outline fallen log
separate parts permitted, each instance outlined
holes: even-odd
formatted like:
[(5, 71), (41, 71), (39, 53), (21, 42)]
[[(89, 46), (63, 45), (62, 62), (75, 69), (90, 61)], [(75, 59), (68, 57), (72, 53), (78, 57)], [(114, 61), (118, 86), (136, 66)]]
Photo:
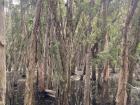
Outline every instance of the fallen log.
[(45, 93), (49, 96), (55, 98), (56, 92), (56, 91), (45, 89)]

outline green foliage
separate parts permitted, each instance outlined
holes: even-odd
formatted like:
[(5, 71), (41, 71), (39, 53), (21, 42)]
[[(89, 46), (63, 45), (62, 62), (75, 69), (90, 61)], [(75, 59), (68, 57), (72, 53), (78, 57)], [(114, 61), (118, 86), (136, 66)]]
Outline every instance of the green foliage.
[(138, 58), (140, 63), (140, 43), (139, 42), (136, 52), (136, 58)]
[(28, 23), (27, 21), (28, 29), (30, 32), (31, 32), (33, 28), (33, 17), (28, 17)]
[(52, 53), (55, 57), (56, 58), (58, 51), (60, 43), (57, 41), (52, 41), (51, 44), (51, 46), (49, 50), (51, 55)]

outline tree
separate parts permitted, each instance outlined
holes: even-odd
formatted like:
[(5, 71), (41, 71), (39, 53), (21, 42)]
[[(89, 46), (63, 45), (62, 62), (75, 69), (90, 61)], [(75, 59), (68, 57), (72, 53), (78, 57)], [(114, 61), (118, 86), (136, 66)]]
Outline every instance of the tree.
[(85, 79), (84, 92), (84, 105), (90, 105), (90, 89), (91, 91), (90, 86), (91, 88), (90, 81), (90, 77), (92, 69), (91, 62), (91, 54), (90, 47), (87, 48), (86, 56), (85, 61), (86, 59), (86, 70)]
[[(108, 50), (109, 46), (109, 37), (108, 33), (109, 35), (107, 27), (107, 21), (108, 7), (109, 1), (107, 0), (103, 0), (102, 3), (103, 7), (101, 8), (103, 8), (102, 12), (103, 10), (102, 14), (103, 22), (102, 31), (104, 43), (103, 42), (104, 48), (104, 50)], [(109, 68), (109, 61), (110, 60), (106, 59), (104, 64), (103, 73), (103, 77), (102, 84), (103, 82), (102, 97), (102, 104), (106, 104), (107, 102), (108, 100), (109, 102), (109, 96), (108, 91), (109, 93), (108, 89), (109, 91), (109, 85), (108, 87), (109, 83), (109, 71), (110, 73)]]
[(140, 0), (132, 0), (131, 5), (131, 7), (129, 11), (128, 10), (128, 14), (125, 22), (125, 26), (123, 27), (123, 31), (122, 35), (123, 41), (122, 58), (122, 64), (119, 76), (118, 87), (116, 98), (116, 105), (126, 105), (127, 103), (127, 85), (129, 73), (128, 66), (128, 47), (129, 49), (128, 42), (128, 32), (129, 26), (134, 14), (137, 7), (138, 1)]
[(1, 16), (0, 23), (0, 105), (5, 105), (5, 101), (6, 87), (6, 62), (5, 47), (5, 24), (4, 9), (4, 0), (1, 0), (0, 3), (0, 18)]
[(36, 11), (35, 15), (34, 20), (33, 28), (31, 36), (31, 40), (30, 40), (31, 42), (29, 46), (29, 56), (28, 54), (29, 59), (29, 63), (28, 70), (26, 71), (27, 73), (26, 72), (27, 77), (26, 81), (25, 96), (24, 105), (34, 105), (34, 84), (35, 74), (36, 62), (37, 64), (36, 57), (36, 36), (38, 32), (37, 33), (39, 26), (40, 18), (41, 8), (42, 0), (38, 0), (36, 6)]
[[(90, 100), (91, 102), (90, 97), (90, 89), (91, 91), (90, 87), (91, 87), (90, 77), (92, 70), (91, 56), (92, 58), (91, 53), (91, 44), (88, 40), (88, 37), (86, 39), (87, 42), (86, 45), (85, 49), (86, 48), (85, 63), (86, 68), (85, 69), (85, 77), (84, 92), (84, 105), (90, 105)], [(89, 11), (88, 18), (89, 19), (88, 22), (89, 20), (88, 25), (85, 33), (86, 35), (86, 36), (90, 36), (92, 32), (93, 29), (92, 26), (91, 22), (93, 21), (94, 15), (90, 12)], [(90, 10), (92, 7), (93, 9), (93, 7), (95, 3), (95, 1), (94, 0), (90, 0), (89, 3)]]
[[(133, 27), (130, 33), (132, 34), (131, 37), (131, 41), (130, 39), (131, 45), (129, 47), (129, 71), (128, 84), (132, 85), (134, 79), (133, 75), (135, 70), (135, 67), (137, 63), (138, 58), (136, 56), (137, 49), (140, 41), (140, 23), (139, 25), (140, 19), (139, 21), (140, 15), (139, 16), (140, 10), (140, 8), (138, 8), (135, 15), (133, 20), (131, 26), (133, 26)], [(131, 87), (129, 87), (128, 90), (128, 92), (127, 105), (131, 105), (132, 104), (131, 101), (131, 94), (132, 96), (131, 91)]]

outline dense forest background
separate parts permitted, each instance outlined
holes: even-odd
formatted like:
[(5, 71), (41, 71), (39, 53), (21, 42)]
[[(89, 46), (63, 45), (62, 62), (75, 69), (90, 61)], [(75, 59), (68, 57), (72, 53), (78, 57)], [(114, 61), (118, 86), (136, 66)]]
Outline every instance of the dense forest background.
[(0, 105), (140, 105), (140, 4), (139, 0), (0, 0)]

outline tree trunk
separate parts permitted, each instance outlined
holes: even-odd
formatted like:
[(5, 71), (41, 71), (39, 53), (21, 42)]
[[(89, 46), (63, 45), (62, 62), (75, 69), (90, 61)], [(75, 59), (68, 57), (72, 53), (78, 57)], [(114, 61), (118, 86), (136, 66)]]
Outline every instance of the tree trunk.
[(4, 36), (5, 32), (4, 33), (5, 26), (4, 11), (4, 0), (1, 0), (0, 3), (0, 18), (1, 16), (0, 23), (0, 105), (5, 105), (5, 101), (6, 87), (6, 62), (5, 47), (5, 34)]
[(129, 73), (128, 68), (128, 29), (131, 21), (133, 17), (135, 11), (137, 7), (137, 4), (139, 0), (132, 0), (132, 2), (130, 10), (128, 13), (126, 20), (125, 25), (123, 29), (124, 29), (122, 34), (123, 36), (123, 43), (122, 58), (122, 64), (119, 76), (118, 87), (116, 98), (116, 105), (126, 105), (127, 103), (127, 85)]
[(91, 54), (90, 47), (88, 46), (86, 54), (86, 59), (85, 57), (86, 63), (86, 70), (85, 79), (84, 92), (84, 105), (90, 105), (90, 100), (91, 102), (90, 97), (90, 89), (91, 91), (90, 87), (91, 87), (90, 81), (90, 77), (92, 69), (91, 60)]
[(44, 45), (44, 70), (47, 70), (45, 72), (45, 76), (47, 76), (46, 79), (47, 79), (46, 88), (49, 89), (50, 89), (51, 85), (50, 87), (51, 83), (51, 74), (49, 74), (50, 70), (49, 59), (50, 59), (49, 54), (49, 41), (51, 33), (50, 34), (51, 30), (50, 32), (52, 24), (52, 20), (51, 16), (52, 18), (51, 4), (50, 6), (51, 2), (52, 1), (48, 0), (47, 15), (47, 22), (46, 31)]
[[(85, 61), (86, 59), (85, 66), (86, 66), (85, 77), (84, 92), (84, 105), (90, 105), (90, 100), (91, 102), (90, 96), (91, 88), (90, 90), (91, 85), (90, 80), (90, 76), (92, 71), (91, 58), (91, 46), (89, 42), (87, 41), (85, 48), (86, 48), (86, 54)], [(92, 24), (91, 24), (93, 20), (94, 17), (92, 13), (87, 14), (90, 16), (88, 16), (89, 22), (85, 33), (87, 36), (91, 34), (92, 30)], [(95, 1), (94, 0), (90, 0), (89, 3), (90, 8), (93, 8)]]
[(24, 105), (34, 105), (34, 82), (35, 76), (36, 60), (36, 53), (35, 55), (36, 49), (36, 35), (38, 32), (37, 33), (39, 26), (40, 18), (41, 8), (42, 0), (38, 0), (37, 3), (36, 8), (36, 12), (34, 20), (33, 29), (31, 36), (31, 42), (29, 50), (29, 57), (28, 55), (29, 59), (29, 66), (26, 74), (27, 76), (26, 82), (25, 95)]
[(21, 12), (21, 36), (24, 38), (26, 32), (25, 27), (25, 7), (26, 1), (24, 0), (20, 0), (20, 4)]
[(38, 87), (40, 92), (44, 92), (45, 90), (45, 74), (44, 63), (41, 62), (38, 66), (39, 66), (38, 69)]
[[(107, 59), (104, 64), (103, 75), (103, 79), (102, 83), (103, 81), (102, 95), (102, 101), (101, 101), (103, 105), (107, 104), (109, 100), (109, 92), (108, 94), (109, 90), (109, 85), (108, 87), (109, 83), (109, 60)], [(102, 12), (103, 20), (103, 28), (102, 32), (103, 30), (104, 44), (104, 50), (108, 49), (109, 45), (109, 36), (107, 32), (107, 8), (108, 10), (107, 6), (109, 1), (107, 0), (103, 0), (103, 14)]]
[[(136, 23), (140, 22), (139, 21), (140, 14), (139, 16), (139, 14), (140, 10), (139, 8), (136, 12), (135, 18), (136, 18), (138, 19), (134, 21), (134, 25), (135, 25), (133, 29), (132, 27), (132, 33), (131, 31), (133, 41), (132, 39), (131, 42), (132, 43), (129, 48), (129, 71), (128, 84), (132, 84), (133, 78), (133, 72), (134, 72), (137, 61), (137, 60), (136, 56), (135, 56), (138, 45), (140, 41), (140, 25)], [(128, 92), (127, 105), (131, 105), (131, 86), (128, 90)]]

